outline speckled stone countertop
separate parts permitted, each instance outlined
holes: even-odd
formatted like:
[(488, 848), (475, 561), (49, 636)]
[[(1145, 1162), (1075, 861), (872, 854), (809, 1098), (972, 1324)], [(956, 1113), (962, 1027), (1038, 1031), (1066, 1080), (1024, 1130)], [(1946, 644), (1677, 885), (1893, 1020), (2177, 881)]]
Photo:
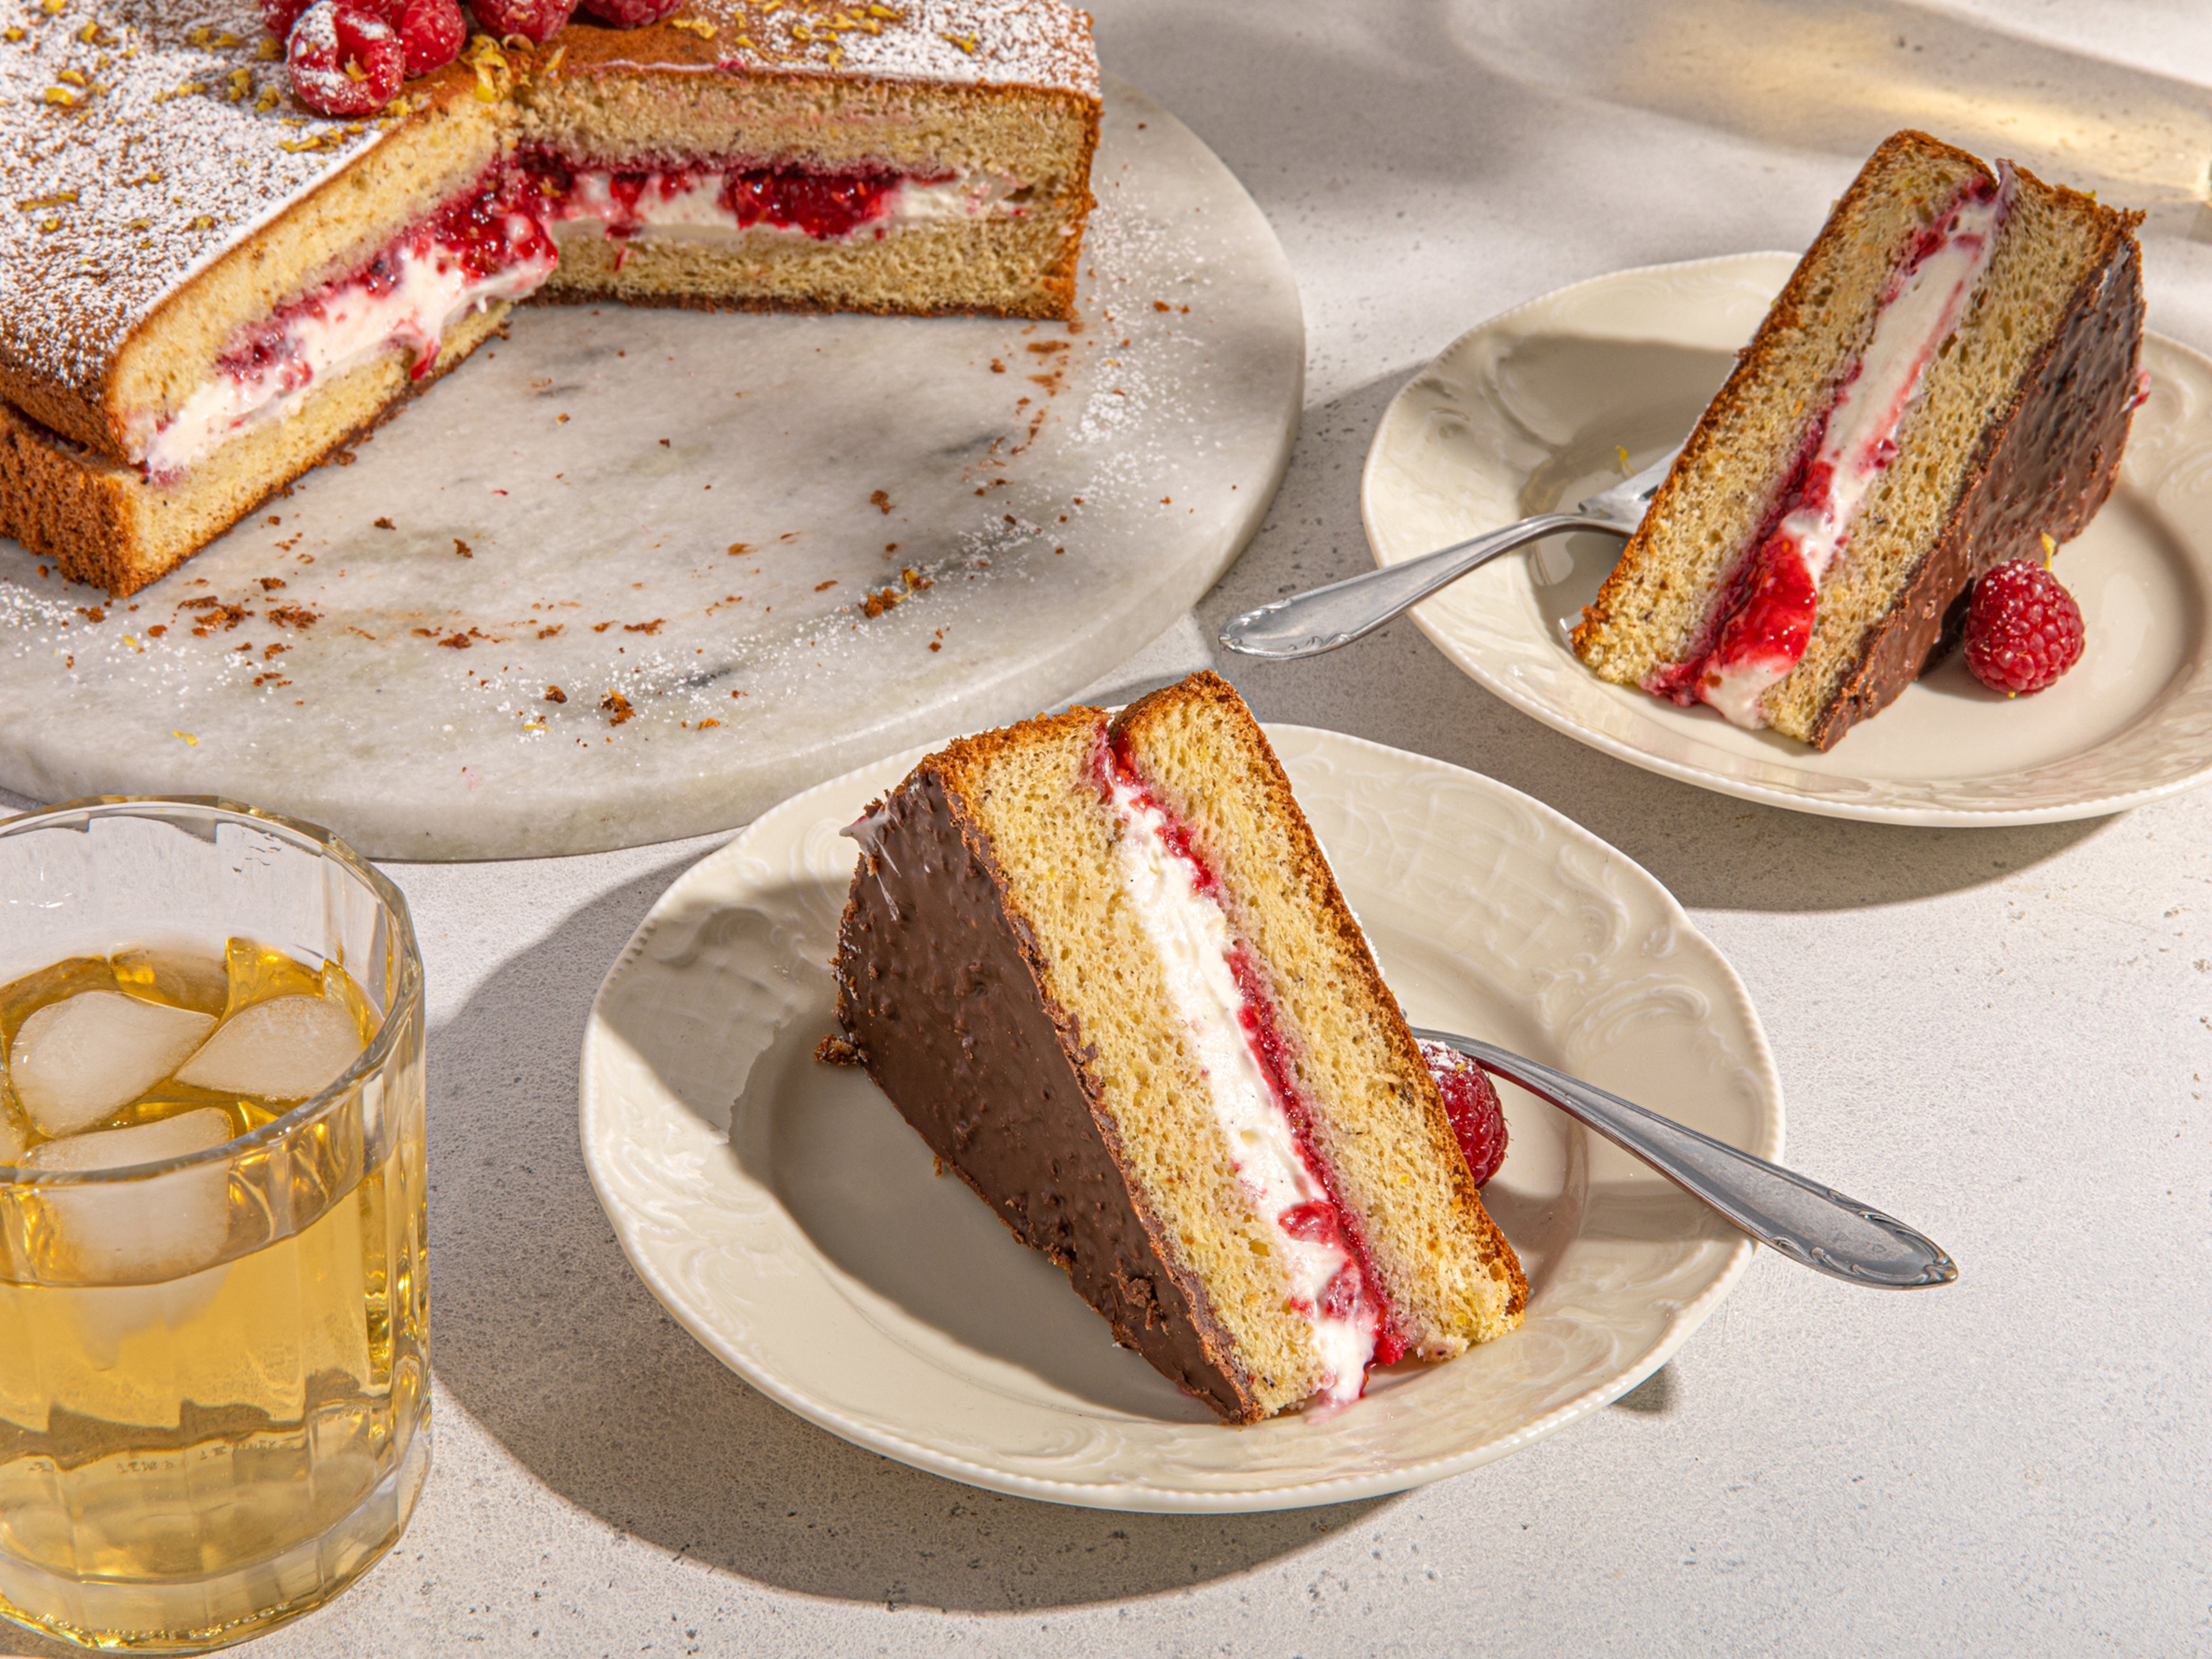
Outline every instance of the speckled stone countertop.
[[(247, 1650), (258, 1656), (921, 1655), (2180, 1655), (2212, 1647), (2212, 797), (2186, 797), (2103, 821), (1980, 832), (1878, 828), (1767, 810), (1651, 776), (1582, 747), (1494, 702), (1403, 622), (1362, 646), (1302, 666), (1222, 663), (1264, 718), (1328, 725), (1481, 769), (1551, 804), (1625, 849), (1671, 887), (1743, 974), (1775, 1046), (1790, 1108), (1789, 1159), (1927, 1227), (1964, 1265), (1955, 1288), (1905, 1297), (1850, 1290), (1765, 1256), (1673, 1364), (1614, 1407), (1503, 1462), (1422, 1492), (1332, 1509), (1224, 1518), (1127, 1516), (1048, 1507), (959, 1487), (846, 1446), (754, 1394), (672, 1324), (628, 1268), (585, 1179), (576, 1136), (576, 1056), (591, 994), (639, 916), (711, 840), (532, 864), (392, 866), (414, 906), (430, 982), (436, 1474), (402, 1546), (332, 1607)], [(1256, 542), (1200, 611), (1112, 684), (1192, 666), (1222, 618), (1277, 592), (1364, 567), (1357, 477), (1383, 404), (1417, 367), (1474, 321), (1559, 284), (1634, 264), (1804, 243), (1868, 149), (1906, 121), (2150, 211), (2142, 234), (2152, 327), (2212, 349), (2212, 13), (2182, 4), (1876, 0), (1849, 9), (1756, 0), (1370, 0), (1364, 5), (1094, 0), (1103, 59), (1181, 115), (1236, 169), (1276, 225), (1300, 279), (1310, 340), (1306, 416), (1285, 485)]]

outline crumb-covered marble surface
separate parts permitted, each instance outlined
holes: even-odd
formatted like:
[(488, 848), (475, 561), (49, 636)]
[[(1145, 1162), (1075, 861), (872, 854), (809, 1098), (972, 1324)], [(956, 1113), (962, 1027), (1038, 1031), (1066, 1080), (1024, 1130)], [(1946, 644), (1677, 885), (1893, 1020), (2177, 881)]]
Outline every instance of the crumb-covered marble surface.
[(48, 799), (119, 792), (220, 794), (326, 824), (374, 856), (444, 859), (576, 854), (733, 827), (791, 793), (905, 745), (1012, 719), (1066, 696), (1166, 627), (1212, 584), (1255, 526), (1296, 433), (1304, 355), (1298, 297), (1276, 238), (1237, 183), (1182, 123), (1120, 82), (1109, 87), (1073, 325), (998, 319), (749, 315), (605, 306), (526, 307), (470, 362), (337, 462), (318, 468), (167, 576), (123, 601), (61, 580), (21, 544), (0, 539), (0, 785)]
[[(2185, 797), (2105, 821), (1990, 831), (1904, 830), (1790, 815), (1674, 784), (1589, 750), (1497, 703), (1404, 623), (1310, 665), (1222, 664), (1264, 718), (1327, 725), (1482, 769), (1586, 823), (1664, 880), (1744, 975), (1783, 1071), (1791, 1162), (1926, 1227), (1962, 1264), (1951, 1290), (1898, 1297), (1850, 1289), (1765, 1256), (1672, 1365), (1619, 1405), (1524, 1453), (1440, 1486), (1340, 1509), (1227, 1518), (1115, 1516), (977, 1493), (850, 1449), (752, 1394), (669, 1321), (628, 1269), (583, 1176), (575, 1132), (577, 1044), (599, 980), (650, 903), (714, 839), (535, 863), (390, 866), (412, 902), (429, 970), (437, 1469), (401, 1547), (334, 1605), (243, 1653), (335, 1659), (454, 1655), (1306, 1656), (2179, 1655), (2212, 1649), (2212, 797)], [(1094, 0), (1103, 58), (1196, 128), (1268, 212), (1298, 276), (1310, 335), (1305, 414), (1286, 481), (1252, 545), (1197, 615), (1102, 692), (1188, 667), (1224, 617), (1285, 590), (1364, 568), (1356, 483), (1381, 409), (1404, 380), (1474, 321), (1565, 282), (1638, 263), (1804, 243), (1872, 144), (1905, 120), (2151, 210), (2143, 234), (2152, 326), (2212, 349), (2212, 21), (2191, 6), (1882, 0), (1846, 11), (1749, 0), (1499, 0), (1457, 5)]]

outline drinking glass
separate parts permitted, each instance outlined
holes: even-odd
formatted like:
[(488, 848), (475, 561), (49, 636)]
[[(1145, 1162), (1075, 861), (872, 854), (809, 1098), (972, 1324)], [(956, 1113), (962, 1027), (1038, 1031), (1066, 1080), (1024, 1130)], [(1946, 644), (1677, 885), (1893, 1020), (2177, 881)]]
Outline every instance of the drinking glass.
[(100, 798), (0, 821), (0, 984), (70, 957), (182, 947), (221, 958), (226, 939), (242, 937), (349, 975), (374, 1012), (374, 1036), (332, 1085), (258, 1128), (208, 1151), (136, 1167), (65, 1172), (0, 1164), (0, 1615), (50, 1636), (109, 1650), (193, 1653), (246, 1638), (319, 1606), (393, 1545), (411, 1514), (429, 1467), (424, 1030), (420, 958), (403, 896), (342, 842), (317, 827), (216, 799)]

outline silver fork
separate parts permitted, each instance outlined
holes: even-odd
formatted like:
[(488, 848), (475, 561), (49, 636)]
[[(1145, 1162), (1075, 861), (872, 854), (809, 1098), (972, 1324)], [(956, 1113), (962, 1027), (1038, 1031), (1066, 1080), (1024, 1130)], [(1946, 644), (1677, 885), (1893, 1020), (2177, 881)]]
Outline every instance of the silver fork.
[(1220, 632), (1220, 642), (1235, 652), (1270, 659), (1292, 659), (1317, 655), (1351, 643), (1388, 623), (1424, 599), (1501, 554), (1552, 534), (1579, 529), (1632, 536), (1680, 451), (1678, 447), (1634, 476), (1578, 503), (1574, 512), (1543, 514), (1418, 558), (1372, 570), (1258, 607), (1230, 621)]
[(1415, 1028), (1414, 1037), (1458, 1050), (1488, 1072), (1509, 1079), (1655, 1168), (1753, 1237), (1796, 1262), (1844, 1281), (1877, 1288), (1905, 1289), (1936, 1286), (1954, 1282), (1959, 1270), (1946, 1252), (1917, 1231), (1834, 1189), (1719, 1141), (1556, 1069), (1480, 1040), (1438, 1030)]

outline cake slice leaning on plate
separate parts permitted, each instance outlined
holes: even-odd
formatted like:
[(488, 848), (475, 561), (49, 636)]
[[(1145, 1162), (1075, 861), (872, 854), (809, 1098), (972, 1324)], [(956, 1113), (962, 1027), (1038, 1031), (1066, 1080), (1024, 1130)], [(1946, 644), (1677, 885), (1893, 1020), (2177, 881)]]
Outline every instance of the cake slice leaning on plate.
[(2110, 494), (2136, 402), (2142, 305), (2136, 214), (2115, 210), (2001, 161), (1996, 167), (1910, 130), (1883, 143), (1838, 204), (1693, 434), (1571, 641), (1579, 657), (1601, 677), (1687, 705), (1703, 701), (1739, 726), (1767, 726), (1824, 750), (1896, 697), (1957, 635), (1969, 586), (1983, 571), (2078, 535)]
[(1445, 1359), (1517, 1325), (1527, 1295), (1517, 1257), (1482, 1206), (1431, 1077), (1261, 731), (1226, 682), (1203, 673), (1134, 703), (1116, 719), (1085, 708), (955, 743), (926, 760), (852, 830), (863, 845), (838, 943), (839, 1016), (861, 1063), (944, 1164), (958, 1172), (1021, 1239), (1055, 1260), (1125, 1344), (1231, 1422), (1251, 1422), (1304, 1402), (1356, 1400), (1370, 1368), (1405, 1356)]
[(541, 49), (477, 35), (459, 62), (416, 82), (379, 118), (351, 121), (316, 117), (294, 100), (282, 52), (248, 0), (218, 0), (185, 13), (153, 0), (80, 0), (23, 13), (0, 40), (0, 159), (18, 210), (0, 216), (0, 532), (119, 597), (158, 577), (464, 358), (500, 327), (512, 302), (532, 295), (730, 307), (1070, 316), (1101, 102), (1087, 18), (1060, 0), (939, 0), (853, 9), (709, 0), (635, 31), (574, 22)]

